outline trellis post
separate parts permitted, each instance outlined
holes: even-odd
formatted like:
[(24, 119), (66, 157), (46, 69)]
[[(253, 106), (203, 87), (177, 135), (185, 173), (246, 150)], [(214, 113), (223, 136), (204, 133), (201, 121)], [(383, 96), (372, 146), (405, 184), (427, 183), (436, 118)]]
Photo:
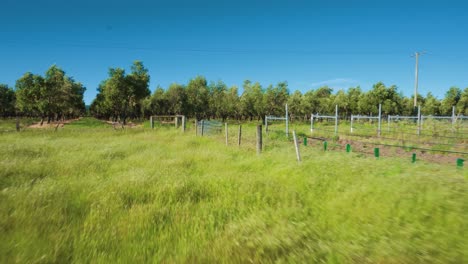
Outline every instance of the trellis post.
[(421, 133), (421, 107), (422, 106), (418, 105), (418, 114), (417, 119), (418, 121), (417, 120), (418, 129), (417, 131), (418, 137)]
[(378, 135), (380, 138), (381, 134), (381, 104), (379, 104), (379, 111), (378, 126)]
[(336, 105), (335, 110), (335, 136), (337, 135), (338, 131), (338, 105)]

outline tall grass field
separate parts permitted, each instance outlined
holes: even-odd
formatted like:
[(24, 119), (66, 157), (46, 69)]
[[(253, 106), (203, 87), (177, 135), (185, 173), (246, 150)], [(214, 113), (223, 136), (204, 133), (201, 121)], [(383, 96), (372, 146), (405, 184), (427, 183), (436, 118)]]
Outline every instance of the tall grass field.
[(421, 162), (411, 163), (408, 158), (374, 158), (346, 152), (325, 152), (318, 147), (301, 146), (302, 163), (296, 161), (294, 145), (278, 136), (266, 136), (264, 151), (258, 156), (255, 151), (254, 126), (245, 126), (243, 146), (238, 147), (233, 128), (227, 147), (222, 136), (199, 137), (192, 128), (184, 133), (171, 127), (148, 128), (148, 126), (117, 130), (97, 120), (84, 118), (58, 129), (30, 129), (0, 133), (0, 263), (388, 263), (468, 263), (468, 176), (466, 168)]

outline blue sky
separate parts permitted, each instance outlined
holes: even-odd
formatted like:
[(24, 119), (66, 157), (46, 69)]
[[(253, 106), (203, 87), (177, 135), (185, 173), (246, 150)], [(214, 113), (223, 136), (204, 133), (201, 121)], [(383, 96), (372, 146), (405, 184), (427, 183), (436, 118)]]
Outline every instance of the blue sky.
[(128, 69), (134, 60), (142, 60), (151, 75), (151, 91), (158, 85), (166, 88), (172, 82), (187, 83), (190, 78), (200, 74), (213, 81), (223, 80), (227, 85), (241, 86), (245, 78), (266, 85), (288, 80), (290, 91), (299, 90), (304, 92), (327, 84), (337, 90), (359, 85), (366, 91), (375, 83), (381, 81), (388, 85), (396, 84), (406, 97), (412, 94), (414, 85), (414, 59), (410, 56), (416, 51), (427, 51), (420, 59), (419, 92), (424, 95), (429, 91), (441, 99), (450, 86), (468, 87), (468, 4), (463, 1), (441, 1), (434, 3), (427, 1), (186, 1), (63, 1), (49, 0), (39, 1), (3, 0), (0, 4), (0, 82), (13, 86), (16, 80), (26, 72), (42, 74), (55, 63), (87, 87), (85, 100), (88, 105), (95, 97), (98, 84), (107, 77), (109, 67), (121, 67)]

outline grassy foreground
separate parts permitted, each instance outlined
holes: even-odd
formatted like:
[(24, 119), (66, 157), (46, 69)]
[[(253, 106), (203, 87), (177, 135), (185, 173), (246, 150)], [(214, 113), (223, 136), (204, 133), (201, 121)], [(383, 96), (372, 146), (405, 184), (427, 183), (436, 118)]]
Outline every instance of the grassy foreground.
[(296, 164), (293, 145), (286, 142), (276, 143), (258, 157), (253, 149), (223, 145), (222, 139), (195, 137), (193, 131), (184, 134), (173, 129), (150, 130), (141, 128), (119, 131), (86, 119), (56, 132), (52, 130), (29, 130), (19, 133), (0, 133), (0, 263), (136, 262), (239, 263), (257, 262), (302, 263), (466, 263), (468, 259), (468, 194), (466, 169), (420, 163), (414, 164), (402, 159), (374, 159), (351, 154), (333, 152), (325, 153), (317, 149), (307, 148), (302, 150), (303, 164)]

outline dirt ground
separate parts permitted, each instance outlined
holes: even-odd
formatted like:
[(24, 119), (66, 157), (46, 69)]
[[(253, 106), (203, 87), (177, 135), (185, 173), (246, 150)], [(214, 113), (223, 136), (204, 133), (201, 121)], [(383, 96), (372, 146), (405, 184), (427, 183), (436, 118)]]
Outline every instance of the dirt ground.
[[(120, 128), (122, 127), (122, 123), (109, 121), (105, 121), (105, 123), (115, 127), (116, 128)], [(130, 122), (129, 122), (124, 126), (127, 127), (133, 128), (138, 127), (142, 127), (142, 125), (141, 124), (137, 124)]]
[[(330, 142), (327, 148), (329, 150), (346, 152), (346, 144), (350, 144), (352, 153), (359, 153), (368, 156), (374, 156), (374, 148), (379, 148), (380, 158), (391, 157), (397, 157), (410, 160), (411, 161), (413, 153), (416, 153), (416, 161), (423, 161), (432, 163), (456, 165), (457, 158), (468, 159), (467, 155), (452, 153), (441, 153), (436, 151), (432, 151), (416, 149), (408, 149), (400, 147), (384, 146), (385, 145), (374, 144), (370, 142), (361, 142), (348, 139), (339, 139), (336, 143)], [(324, 139), (310, 138), (309, 137), (310, 145), (316, 145), (323, 144)], [(465, 161), (465, 166), (468, 162), (468, 161)]]
[(41, 127), (41, 125), (40, 122), (35, 123), (27, 127), (30, 128), (40, 129), (47, 128), (53, 128), (57, 127), (58, 124), (59, 128), (63, 127), (67, 124), (71, 124), (70, 123), (78, 120), (81, 118), (76, 118), (78, 119), (70, 119), (62, 121), (58, 121), (50, 122), (48, 125), (46, 121), (45, 120)]
[[(76, 119), (70, 119), (62, 121), (54, 121), (49, 123), (45, 122), (41, 126), (40, 122), (35, 123), (29, 126), (28, 127), (28, 128), (39, 129), (52, 128), (56, 128), (58, 124), (58, 128), (63, 128), (64, 126), (73, 122), (81, 119), (82, 118), (78, 118)], [(105, 123), (118, 129), (122, 128), (122, 124), (117, 122), (107, 121), (102, 121)], [(141, 124), (137, 124), (130, 122), (128, 122), (125, 126), (125, 128), (132, 128), (139, 127), (143, 126)]]

